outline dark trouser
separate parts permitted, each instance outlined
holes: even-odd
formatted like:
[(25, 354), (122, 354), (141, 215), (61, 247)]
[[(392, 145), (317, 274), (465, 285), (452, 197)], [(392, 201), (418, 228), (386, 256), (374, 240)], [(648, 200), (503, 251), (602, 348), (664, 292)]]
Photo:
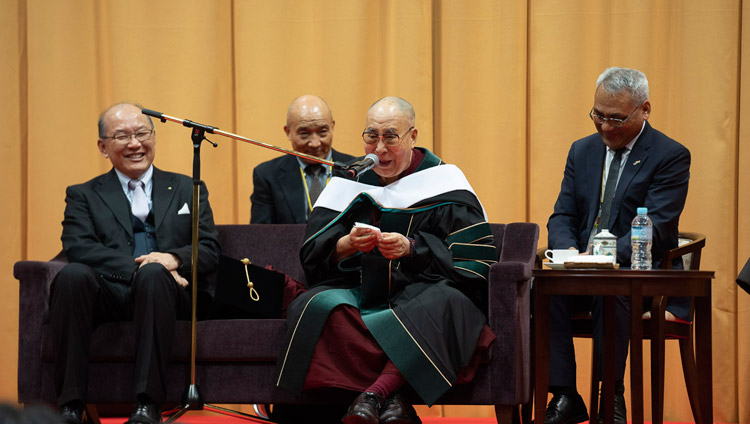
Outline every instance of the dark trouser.
[(56, 358), (55, 369), (55, 380), (59, 406), (74, 400), (86, 401), (87, 395), (90, 336), (94, 328), (103, 323), (114, 321), (133, 320), (135, 334), (135, 359), (134, 396), (144, 394), (159, 404), (164, 401), (166, 389), (166, 375), (170, 351), (177, 319), (190, 319), (190, 297), (187, 291), (179, 286), (169, 272), (162, 265), (154, 263), (145, 265), (137, 271), (130, 285), (107, 281), (86, 265), (72, 263), (65, 266), (56, 276), (52, 284), (49, 319), (52, 332)]
[[(605, 364), (602, 359), (603, 351), (603, 331), (604, 303), (602, 297), (580, 296), (550, 296), (550, 386), (568, 387), (576, 388), (576, 367), (571, 318), (571, 314), (592, 311), (594, 343), (600, 359), (599, 364)], [(615, 381), (623, 381), (627, 356), (630, 333), (630, 300), (626, 297), (616, 297), (615, 305)], [(600, 369), (599, 376), (603, 375)]]

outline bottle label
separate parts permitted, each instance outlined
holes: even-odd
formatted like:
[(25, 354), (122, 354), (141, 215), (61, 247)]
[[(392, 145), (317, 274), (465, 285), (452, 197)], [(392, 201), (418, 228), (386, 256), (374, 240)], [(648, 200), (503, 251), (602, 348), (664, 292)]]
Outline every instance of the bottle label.
[(636, 240), (651, 241), (652, 239), (652, 227), (648, 226), (633, 226), (631, 229), (631, 240), (636, 241)]

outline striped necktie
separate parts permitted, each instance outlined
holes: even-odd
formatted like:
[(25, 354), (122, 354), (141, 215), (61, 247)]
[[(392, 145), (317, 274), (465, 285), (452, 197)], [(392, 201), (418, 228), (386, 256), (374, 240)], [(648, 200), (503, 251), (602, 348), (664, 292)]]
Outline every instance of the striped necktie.
[(311, 183), (309, 187), (310, 207), (315, 204), (316, 201), (323, 189), (319, 176), (323, 170), (323, 166), (319, 164), (310, 164), (305, 169), (305, 173), (311, 177)]
[(610, 229), (609, 224), (612, 202), (615, 194), (618, 181), (622, 155), (627, 148), (627, 147), (615, 150), (615, 155), (611, 162), (605, 187), (599, 222), (599, 232), (603, 229)]

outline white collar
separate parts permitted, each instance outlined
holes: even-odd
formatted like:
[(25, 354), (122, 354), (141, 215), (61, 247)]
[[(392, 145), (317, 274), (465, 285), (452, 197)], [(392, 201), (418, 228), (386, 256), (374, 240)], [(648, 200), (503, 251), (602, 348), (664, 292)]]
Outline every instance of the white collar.
[[(355, 198), (362, 194), (367, 194), (382, 207), (400, 209), (407, 208), (423, 200), (455, 190), (465, 190), (477, 195), (461, 170), (454, 165), (444, 164), (413, 173), (383, 187), (369, 185), (346, 179), (337, 177), (332, 178), (315, 203), (314, 207), (323, 207), (340, 212), (344, 211)], [(486, 213), (482, 208), (486, 219)]]

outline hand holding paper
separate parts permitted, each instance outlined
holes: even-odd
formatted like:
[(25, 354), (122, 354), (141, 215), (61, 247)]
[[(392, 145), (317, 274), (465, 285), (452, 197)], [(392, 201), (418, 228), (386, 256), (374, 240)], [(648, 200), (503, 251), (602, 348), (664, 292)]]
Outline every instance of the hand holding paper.
[(358, 251), (365, 252), (371, 251), (383, 238), (382, 234), (379, 228), (368, 224), (356, 222), (349, 235), (351, 243)]

